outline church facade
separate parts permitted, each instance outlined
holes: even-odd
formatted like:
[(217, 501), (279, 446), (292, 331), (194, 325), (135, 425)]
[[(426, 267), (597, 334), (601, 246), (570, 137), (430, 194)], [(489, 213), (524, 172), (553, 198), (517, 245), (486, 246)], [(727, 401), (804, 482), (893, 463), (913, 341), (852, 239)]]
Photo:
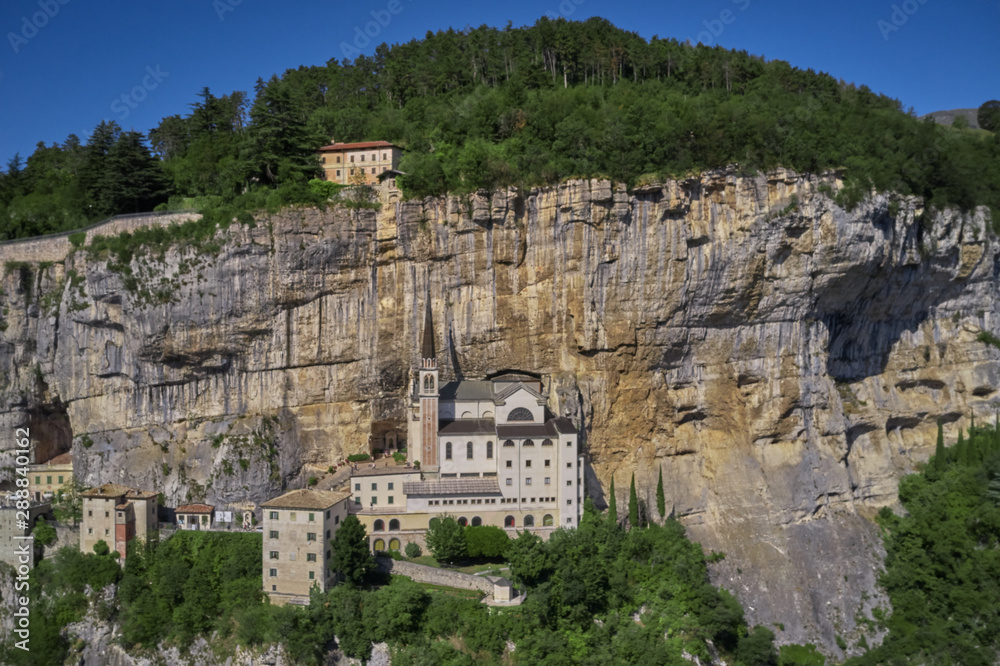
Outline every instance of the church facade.
[(429, 303), (426, 312), (419, 362), (412, 372), (407, 409), (407, 466), (361, 467), (351, 475), (352, 511), (366, 525), (374, 550), (398, 550), (410, 541), (422, 542), (430, 519), (447, 514), (467, 525), (494, 525), (512, 532), (526, 529), (543, 535), (559, 527), (576, 527), (583, 508), (583, 459), (579, 452), (578, 434), (570, 419), (554, 417), (549, 411), (542, 378), (529, 373), (507, 372), (481, 380), (455, 380), (441, 385), (434, 341), (433, 323)]

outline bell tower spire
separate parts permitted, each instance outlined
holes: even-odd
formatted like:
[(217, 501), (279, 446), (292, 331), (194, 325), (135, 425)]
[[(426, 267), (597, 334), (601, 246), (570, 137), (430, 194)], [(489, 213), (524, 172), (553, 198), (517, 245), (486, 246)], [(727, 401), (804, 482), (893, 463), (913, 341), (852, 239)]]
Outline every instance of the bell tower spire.
[(423, 469), (434, 472), (438, 467), (438, 418), (439, 378), (435, 349), (431, 301), (428, 293), (426, 302), (418, 384), (420, 442), (417, 450)]

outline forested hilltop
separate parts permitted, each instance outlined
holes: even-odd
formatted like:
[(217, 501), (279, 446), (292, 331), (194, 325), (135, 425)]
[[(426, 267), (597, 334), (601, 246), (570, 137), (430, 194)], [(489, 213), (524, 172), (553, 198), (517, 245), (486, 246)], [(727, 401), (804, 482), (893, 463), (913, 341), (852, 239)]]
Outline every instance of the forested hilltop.
[(331, 141), (386, 139), (406, 147), (401, 184), (407, 197), (549, 183), (572, 177), (604, 176), (630, 184), (736, 163), (749, 172), (783, 165), (803, 172), (842, 167), (849, 178), (844, 202), (856, 200), (871, 188), (920, 195), (935, 207), (988, 205), (1000, 210), (1000, 142), (993, 132), (939, 126), (904, 111), (899, 102), (859, 86), (748, 53), (654, 37), (649, 41), (595, 17), (583, 23), (542, 18), (532, 26), (439, 31), (405, 44), (379, 46), (373, 55), (292, 70), (266, 81), (258, 80), (252, 97), (241, 91), (219, 96), (204, 88), (186, 115), (170, 115), (145, 135), (102, 122), (86, 142), (72, 135), (61, 145), (39, 146), (25, 162), (15, 155), (0, 178), (0, 237), (15, 238), (74, 228), (112, 214), (148, 210), (159, 203), (231, 212), (317, 200), (305, 184), (319, 172), (314, 149)]

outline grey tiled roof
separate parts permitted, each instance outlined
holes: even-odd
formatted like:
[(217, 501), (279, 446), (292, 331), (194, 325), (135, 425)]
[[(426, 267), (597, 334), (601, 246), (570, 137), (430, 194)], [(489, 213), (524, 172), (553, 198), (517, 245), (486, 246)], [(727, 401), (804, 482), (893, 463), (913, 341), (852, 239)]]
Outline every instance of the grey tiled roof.
[(499, 485), (496, 478), (478, 478), (476, 479), (446, 479), (435, 481), (409, 482), (403, 483), (403, 492), (409, 496), (430, 496), (453, 495), (484, 494), (500, 494)]
[(551, 420), (542, 424), (519, 424), (515, 425), (507, 424), (502, 424), (497, 426), (497, 434), (499, 439), (514, 438), (537, 437), (552, 437), (558, 435), (554, 422)]
[(461, 419), (452, 421), (442, 421), (439, 430), (439, 434), (443, 436), (454, 435), (495, 434), (496, 430), (495, 420), (491, 419)]
[(442, 386), (439, 396), (441, 400), (456, 400), (461, 401), (484, 400), (493, 400), (493, 385), (491, 381), (469, 380), (449, 382)]

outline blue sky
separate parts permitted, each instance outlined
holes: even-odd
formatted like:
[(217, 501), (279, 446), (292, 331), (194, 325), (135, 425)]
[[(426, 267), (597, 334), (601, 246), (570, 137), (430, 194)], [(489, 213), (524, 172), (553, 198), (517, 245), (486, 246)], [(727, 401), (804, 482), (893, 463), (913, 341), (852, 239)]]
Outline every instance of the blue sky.
[[(123, 127), (148, 132), (163, 116), (187, 112), (199, 89), (208, 85), (217, 95), (237, 90), (251, 91), (256, 78), (343, 56), (342, 44), (352, 42), (358, 28), (380, 16), (384, 23), (365, 53), (381, 42), (404, 42), (433, 30), (482, 25), (530, 25), (544, 13), (579, 20), (598, 15), (647, 38), (655, 35), (705, 41), (822, 71), (890, 95), (921, 114), (940, 109), (979, 106), (984, 100), (1000, 98), (1000, 0), (842, 0), (838, 2), (787, 2), (748, 0), (630, 2), (623, 0), (511, 0), (485, 3), (415, 0), (362, 0), (350, 3), (334, 1), (194, 0), (147, 2), (64, 0), (3, 0), (0, 19), (0, 167), (18, 150), (26, 158), (38, 141), (61, 142), (72, 132), (84, 138), (101, 119), (117, 120)], [(399, 2), (396, 15), (386, 11), (391, 2)], [(126, 104), (120, 97), (138, 89)]]

